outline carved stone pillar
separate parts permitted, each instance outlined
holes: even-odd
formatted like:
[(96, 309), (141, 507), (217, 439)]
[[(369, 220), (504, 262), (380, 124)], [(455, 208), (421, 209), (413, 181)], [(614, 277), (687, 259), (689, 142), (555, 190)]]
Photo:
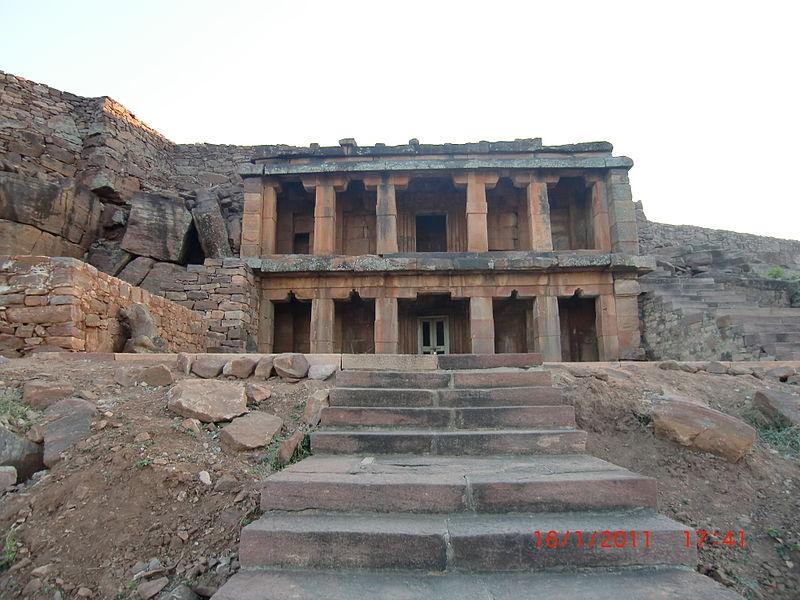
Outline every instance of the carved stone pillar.
[(610, 233), (610, 226), (608, 210), (607, 183), (601, 179), (593, 182), (591, 189), (591, 205), (593, 240), (593, 248), (599, 250), (610, 252), (612, 248)]
[(526, 189), (526, 211), (528, 227), (528, 236), (530, 240), (530, 250), (552, 251), (553, 247), (550, 218), (550, 209), (547, 188), (547, 180), (543, 177), (534, 173), (524, 173), (513, 176), (514, 185)]
[(312, 303), (310, 333), (310, 353), (333, 353), (333, 338), (335, 307), (333, 298), (313, 298)]
[(491, 297), (470, 297), (470, 326), (471, 352), (474, 354), (495, 354), (495, 338), (493, 312), (493, 305)]
[(375, 305), (374, 339), (375, 351), (376, 354), (399, 354), (398, 303), (396, 298), (391, 297), (389, 298), (375, 298)]
[(366, 190), (377, 190), (376, 207), (376, 254), (398, 253), (397, 222), (397, 213), (395, 193), (396, 189), (402, 189), (408, 184), (409, 176), (399, 175), (383, 175), (379, 177), (365, 177), (364, 182)]
[(535, 343), (536, 350), (541, 354), (544, 361), (557, 362), (562, 361), (560, 326), (558, 303), (558, 298), (554, 296), (539, 296), (535, 298), (534, 307)]
[(314, 179), (303, 179), (303, 185), (307, 191), (315, 190), (314, 231), (314, 246), (312, 251), (313, 255), (332, 255), (336, 253), (336, 192), (345, 191), (348, 182), (343, 178), (327, 177), (318, 177)]
[(486, 190), (491, 189), (497, 184), (498, 175), (493, 173), (473, 172), (469, 172), (453, 175), (454, 182), (457, 187), (466, 187), (467, 252), (484, 252), (488, 251), (487, 213)]
[(608, 191), (608, 200), (611, 244), (613, 252), (632, 254), (638, 254), (638, 235), (635, 210), (627, 170), (623, 169), (611, 169), (607, 177)]
[(241, 257), (258, 256), (276, 253), (277, 201), (277, 195), (281, 188), (276, 181), (255, 177), (247, 177), (244, 182), (245, 189), (240, 252)]
[(604, 361), (614, 361), (619, 359), (619, 345), (616, 308), (615, 298), (613, 294), (601, 294), (596, 301), (596, 323), (598, 339), (599, 360)]
[(259, 305), (260, 315), (258, 329), (258, 352), (263, 353), (272, 353), (274, 345), (274, 302), (268, 299), (262, 298)]

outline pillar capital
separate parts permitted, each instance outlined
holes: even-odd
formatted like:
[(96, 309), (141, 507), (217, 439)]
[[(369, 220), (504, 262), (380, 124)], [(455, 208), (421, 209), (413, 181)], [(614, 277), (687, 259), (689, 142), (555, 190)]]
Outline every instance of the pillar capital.
[(366, 189), (370, 191), (375, 191), (379, 185), (391, 185), (398, 189), (402, 190), (406, 188), (410, 180), (410, 175), (404, 174), (381, 173), (381, 174), (368, 175), (363, 178), (363, 183)]
[(514, 186), (520, 188), (524, 188), (533, 183), (557, 183), (561, 177), (556, 174), (547, 173), (540, 171), (523, 171), (525, 172), (512, 173), (511, 178)]
[(313, 192), (318, 187), (333, 187), (334, 191), (338, 192), (342, 192), (346, 190), (349, 182), (348, 177), (342, 176), (316, 175), (318, 176), (306, 177), (301, 179), (304, 189), (309, 192)]
[(468, 171), (464, 172), (453, 173), (452, 177), (454, 184), (457, 188), (462, 189), (471, 185), (479, 184), (483, 184), (486, 189), (493, 189), (496, 185), (499, 179), (499, 175), (495, 172), (479, 171)]

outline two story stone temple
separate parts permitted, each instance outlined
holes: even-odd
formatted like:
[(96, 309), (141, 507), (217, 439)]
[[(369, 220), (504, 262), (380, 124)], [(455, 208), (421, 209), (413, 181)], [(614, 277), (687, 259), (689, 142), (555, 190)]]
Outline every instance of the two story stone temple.
[(488, 353), (541, 352), (546, 360), (583, 361), (638, 358), (640, 351), (637, 275), (648, 270), (648, 261), (639, 255), (634, 207), (628, 177), (631, 159), (612, 156), (612, 145), (606, 142), (544, 147), (539, 139), (461, 144), (427, 145), (411, 140), (408, 145), (360, 147), (350, 138), (336, 147), (266, 148), (241, 170), (246, 189), (240, 254), (255, 271), (261, 296), (258, 332), (259, 352), (363, 353)]

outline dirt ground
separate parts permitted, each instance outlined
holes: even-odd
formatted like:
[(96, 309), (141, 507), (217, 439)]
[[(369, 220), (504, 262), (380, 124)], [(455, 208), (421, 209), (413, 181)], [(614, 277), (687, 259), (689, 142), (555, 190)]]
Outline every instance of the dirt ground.
[[(48, 364), (46, 360), (30, 358), (0, 365), (0, 379), (7, 387), (18, 388), (30, 378), (71, 381), (82, 395), (113, 416), (97, 418), (109, 424), (78, 445), (63, 462), (27, 486), (0, 499), (0, 531), (5, 532), (5, 553), (13, 553), (12, 567), (0, 573), (0, 597), (52, 598), (59, 589), (65, 598), (77, 597), (81, 587), (91, 591), (91, 598), (116, 599), (138, 598), (131, 570), (137, 562), (160, 561), (150, 579), (165, 575), (171, 579), (167, 591), (182, 581), (190, 581), (202, 595), (209, 595), (239, 567), (236, 558), (238, 536), (242, 526), (257, 516), (258, 482), (270, 472), (277, 444), (260, 451), (236, 452), (220, 444), (218, 427), (212, 425), (190, 434), (178, 425), (183, 420), (166, 410), (166, 388), (123, 387), (113, 382), (118, 365), (97, 362), (73, 361)], [(272, 396), (257, 407), (285, 419), (281, 440), (297, 429), (307, 395), (325, 385), (309, 379), (292, 385), (273, 378), (264, 384), (272, 389)], [(39, 578), (43, 585), (36, 593), (20, 594), (32, 579), (32, 568), (52, 564), (51, 573)], [(199, 480), (201, 470), (210, 473), (210, 487)], [(133, 439), (145, 431), (151, 439), (137, 442)]]
[(745, 548), (709, 544), (700, 549), (699, 571), (731, 587), (746, 598), (788, 600), (800, 599), (800, 462), (797, 457), (759, 439), (751, 453), (735, 465), (708, 453), (698, 453), (654, 436), (652, 426), (646, 416), (651, 399), (662, 394), (681, 396), (700, 401), (716, 409), (747, 421), (753, 417), (752, 399), (755, 392), (766, 387), (798, 394), (798, 386), (781, 383), (774, 379), (760, 380), (750, 375), (737, 376), (662, 370), (652, 363), (632, 363), (621, 368), (598, 369), (608, 377), (607, 381), (593, 377), (574, 377), (564, 369), (554, 370), (554, 381), (576, 407), (579, 426), (589, 433), (587, 449), (589, 453), (629, 469), (658, 479), (660, 512), (695, 529), (719, 532), (720, 538), (728, 531), (745, 531)]
[[(69, 453), (55, 468), (0, 499), (0, 529), (6, 538), (0, 561), (8, 564), (0, 574), (0, 597), (137, 599), (134, 565), (151, 562), (147, 580), (165, 576), (171, 580), (165, 592), (185, 582), (203, 595), (209, 595), (237, 569), (237, 545), (240, 528), (258, 515), (258, 481), (270, 472), (276, 445), (260, 451), (235, 452), (219, 444), (219, 427), (209, 426), (192, 435), (178, 427), (181, 420), (166, 410), (166, 388), (124, 387), (114, 382), (118, 364), (78, 360), (63, 362), (31, 357), (0, 365), (0, 384), (12, 395), (30, 378), (72, 381), (85, 397), (111, 416), (97, 416), (107, 424)], [(651, 398), (666, 393), (692, 397), (732, 415), (748, 417), (753, 393), (763, 386), (796, 391), (796, 387), (752, 377), (664, 371), (651, 364), (632, 364), (621, 368), (595, 369), (598, 376), (574, 376), (565, 369), (554, 369), (554, 381), (578, 410), (579, 425), (589, 432), (589, 453), (658, 479), (660, 511), (694, 528), (718, 532), (745, 530), (746, 548), (708, 547), (701, 549), (698, 570), (735, 589), (746, 598), (789, 600), (800, 597), (800, 473), (799, 459), (760, 441), (750, 455), (735, 465), (707, 454), (696, 453), (655, 437), (646, 415)], [(308, 394), (326, 385), (309, 381), (291, 384), (271, 379), (272, 397), (257, 407), (285, 418), (284, 438), (296, 429)], [(201, 470), (211, 474), (211, 486), (198, 480)], [(150, 440), (133, 441), (145, 431)], [(48, 565), (40, 575), (32, 569)]]

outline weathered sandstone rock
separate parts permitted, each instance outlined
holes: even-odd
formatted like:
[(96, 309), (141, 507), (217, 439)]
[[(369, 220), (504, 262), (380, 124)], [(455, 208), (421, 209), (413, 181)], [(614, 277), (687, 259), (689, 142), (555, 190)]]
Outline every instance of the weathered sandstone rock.
[(129, 337), (125, 344), (123, 352), (134, 353), (163, 352), (166, 348), (165, 342), (159, 335), (153, 319), (147, 306), (140, 303), (133, 303), (119, 311), (120, 319), (129, 332)]
[(169, 198), (152, 194), (137, 193), (131, 201), (131, 209), (125, 235), (120, 246), (133, 254), (150, 257), (161, 261), (180, 262), (185, 258), (187, 240), (192, 222), (191, 214), (186, 210), (183, 200), (176, 198)]
[(28, 479), (34, 472), (43, 469), (43, 450), (41, 446), (26, 439), (0, 426), (0, 465), (16, 467), (20, 480)]
[(303, 354), (297, 353), (284, 353), (275, 357), (273, 363), (276, 372), (281, 378), (296, 379), (301, 379), (305, 377), (309, 369), (309, 363)]
[(154, 365), (143, 369), (137, 376), (137, 381), (146, 385), (154, 387), (170, 386), (174, 381), (173, 375), (169, 368), (164, 365)]
[(233, 377), (240, 379), (246, 379), (252, 374), (259, 359), (251, 357), (244, 356), (232, 359), (225, 364), (222, 372), (224, 376)]
[(17, 472), (15, 467), (11, 466), (0, 466), (0, 491), (7, 487), (15, 485), (17, 482)]
[(75, 394), (75, 388), (71, 384), (60, 382), (51, 382), (36, 380), (26, 382), (23, 386), (23, 402), (35, 409), (42, 410), (59, 401), (72, 396)]
[(309, 367), (308, 374), (308, 378), (321, 381), (327, 379), (337, 371), (338, 367), (334, 364), (316, 364)]
[(248, 402), (254, 403), (258, 403), (270, 398), (272, 393), (270, 388), (264, 385), (253, 383), (249, 383), (246, 387), (246, 393)]
[(155, 263), (154, 259), (147, 257), (136, 257), (121, 270), (117, 276), (120, 279), (132, 285), (139, 286), (148, 274), (151, 268)]
[(184, 266), (166, 262), (158, 262), (153, 264), (147, 274), (138, 286), (160, 296), (169, 291), (183, 291), (185, 285), (180, 279), (186, 275), (186, 270)]
[(303, 439), (305, 434), (302, 430), (297, 430), (288, 438), (282, 441), (279, 448), (276, 458), (277, 463), (280, 465), (285, 465), (289, 463)]
[(273, 357), (270, 356), (261, 358), (258, 363), (253, 374), (255, 378), (267, 379), (271, 376), (273, 369)]
[(714, 361), (709, 363), (706, 367), (706, 371), (711, 374), (729, 374), (729, 369), (725, 365), (719, 362)]
[(283, 422), (279, 417), (262, 412), (253, 412), (245, 416), (235, 419), (223, 428), (220, 438), (223, 443), (235, 450), (250, 450), (262, 447), (270, 443), (277, 432), (281, 429)]
[(311, 426), (316, 426), (320, 423), (322, 409), (329, 406), (329, 392), (325, 389), (314, 391), (307, 400), (302, 417), (303, 422)]
[(736, 418), (697, 403), (674, 397), (664, 397), (655, 402), (652, 414), (654, 429), (657, 435), (694, 449), (709, 452), (723, 457), (732, 462), (736, 462), (749, 452), (756, 438), (756, 432), (751, 426)]
[(70, 398), (55, 403), (46, 410), (44, 415), (46, 423), (43, 430), (44, 444), (44, 464), (50, 469), (61, 460), (61, 453), (69, 449), (76, 443), (88, 437), (91, 432), (91, 424), (96, 415), (96, 408), (89, 402), (75, 398)]
[(755, 393), (753, 401), (754, 406), (771, 421), (776, 425), (783, 426), (795, 426), (800, 425), (800, 396), (792, 395), (772, 390), (760, 390)]
[(204, 378), (214, 378), (219, 376), (228, 360), (226, 357), (204, 356), (199, 356), (192, 362), (191, 371), (198, 376)]
[(766, 375), (783, 381), (787, 381), (789, 377), (793, 376), (796, 370), (791, 367), (785, 366), (776, 367), (767, 371)]
[(246, 400), (244, 386), (238, 383), (212, 380), (185, 379), (177, 383), (169, 392), (167, 408), (184, 417), (197, 419), (203, 422), (211, 422), (228, 421), (247, 412)]
[(99, 270), (115, 276), (133, 259), (133, 255), (119, 247), (119, 242), (106, 240), (94, 242), (89, 250), (88, 257), (88, 263), (94, 266)]
[(221, 212), (217, 198), (215, 193), (207, 189), (199, 189), (196, 194), (196, 203), (192, 210), (192, 214), (202, 248), (206, 258), (223, 258), (232, 256), (226, 225)]

